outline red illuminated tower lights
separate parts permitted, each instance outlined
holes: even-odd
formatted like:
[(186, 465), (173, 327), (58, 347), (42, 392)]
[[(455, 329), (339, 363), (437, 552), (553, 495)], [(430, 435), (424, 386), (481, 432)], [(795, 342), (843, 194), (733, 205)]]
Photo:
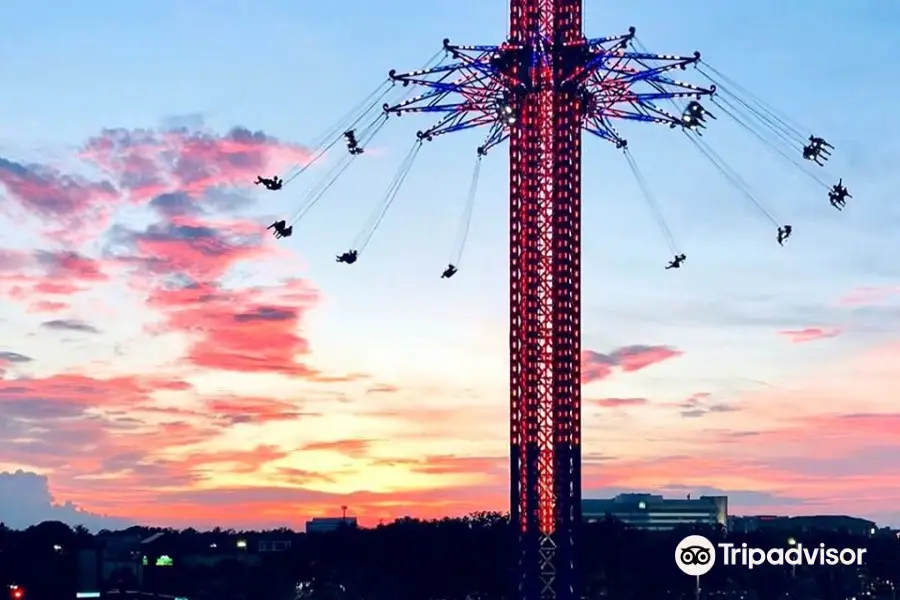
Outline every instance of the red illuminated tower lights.
[(517, 532), (517, 585), (519, 598), (530, 600), (541, 598), (578, 599), (575, 540), (581, 516), (581, 385), (580, 381), (581, 289), (581, 98), (578, 85), (563, 83), (579, 67), (576, 49), (583, 41), (581, 0), (510, 0), (510, 43), (518, 47), (547, 43), (551, 48), (531, 48), (532, 65), (521, 61), (516, 68), (530, 68), (533, 91), (518, 98), (519, 126), (511, 128), (509, 141), (510, 249), (510, 422), (511, 520)]

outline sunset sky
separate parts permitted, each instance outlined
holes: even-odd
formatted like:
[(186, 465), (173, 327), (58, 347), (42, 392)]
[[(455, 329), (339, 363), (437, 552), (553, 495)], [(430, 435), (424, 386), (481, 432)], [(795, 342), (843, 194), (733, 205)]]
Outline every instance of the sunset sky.
[[(456, 135), (427, 144), (390, 213), (356, 266), (336, 264), (375, 208), (416, 131), (432, 123), (425, 115), (394, 120), (288, 239), (275, 242), (264, 227), (294, 209), (328, 166), (316, 166), (276, 194), (251, 185), (257, 174), (283, 173), (309, 158), (308, 145), (379, 84), (390, 68), (417, 70), (447, 37), (462, 43), (496, 43), (504, 37), (506, 2), (478, 0), (322, 3), (287, 0), (143, 0), (71, 4), (40, 0), (0, 5), (0, 395), (0, 520), (15, 525), (61, 517), (98, 526), (135, 522), (173, 526), (298, 527), (311, 516), (340, 514), (342, 504), (367, 524), (404, 515), (429, 517), (508, 508), (506, 162), (504, 146), (486, 159), (471, 234), (457, 277), (439, 279), (451, 253), (480, 133)], [(758, 514), (852, 514), (900, 525), (900, 269), (899, 204), (900, 120), (895, 104), (900, 87), (900, 7), (893, 0), (781, 2), (587, 1), (586, 22), (590, 35), (620, 33), (635, 24), (642, 43), (660, 54), (702, 52), (707, 61), (837, 146), (824, 176), (847, 182), (854, 197), (842, 214), (829, 207), (825, 192), (724, 118), (713, 122), (705, 138), (796, 231), (783, 249), (774, 242), (775, 232), (677, 132), (644, 124), (620, 125), (689, 260), (681, 271), (662, 270), (671, 255), (620, 153), (601, 140), (584, 139), (584, 489), (593, 497), (628, 491), (729, 494), (732, 512)], [(683, 79), (704, 83), (689, 70)]]

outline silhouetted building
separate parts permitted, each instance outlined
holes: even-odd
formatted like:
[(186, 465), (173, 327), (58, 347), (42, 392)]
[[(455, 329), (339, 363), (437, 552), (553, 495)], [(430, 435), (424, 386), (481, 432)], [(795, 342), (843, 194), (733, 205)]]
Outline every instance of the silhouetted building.
[(725, 526), (727, 522), (727, 496), (704, 496), (694, 499), (668, 499), (658, 495), (634, 493), (616, 495), (613, 499), (582, 499), (582, 518), (589, 522), (593, 522), (608, 518), (614, 518), (632, 527), (649, 530), (670, 530), (680, 526), (699, 524), (713, 526), (720, 525)]
[(806, 531), (826, 531), (865, 536), (875, 535), (877, 528), (873, 521), (854, 517), (839, 515), (800, 516), (796, 517), (763, 515), (749, 516), (730, 517), (728, 527), (729, 531), (748, 533), (759, 531), (771, 532), (776, 531), (783, 531), (792, 533)]
[[(257, 542), (257, 552), (280, 552), (289, 550), (292, 544), (290, 540), (261, 540)], [(307, 523), (307, 528), (310, 526)]]
[(318, 517), (307, 521), (305, 529), (307, 533), (321, 533), (334, 531), (342, 526), (357, 527), (358, 523), (356, 517)]
[(184, 566), (181, 560), (184, 552), (176, 537), (168, 535), (164, 532), (158, 532), (140, 541), (139, 550), (141, 557), (141, 573), (139, 582), (143, 590), (161, 593), (171, 593)]
[[(101, 589), (119, 588), (140, 589), (143, 579), (141, 544), (142, 538), (138, 533), (121, 532), (110, 534), (101, 538), (100, 567), (99, 581)], [(84, 589), (89, 592), (94, 590)]]

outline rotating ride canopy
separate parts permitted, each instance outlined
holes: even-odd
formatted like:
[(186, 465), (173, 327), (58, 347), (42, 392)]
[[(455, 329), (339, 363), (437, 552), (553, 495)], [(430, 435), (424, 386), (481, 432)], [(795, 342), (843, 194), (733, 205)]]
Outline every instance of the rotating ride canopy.
[[(509, 40), (498, 46), (461, 46), (444, 39), (443, 48), (420, 70), (404, 73), (395, 72), (313, 146), (312, 160), (272, 179), (260, 177), (256, 183), (274, 191), (291, 189), (295, 180), (343, 140), (347, 151), (313, 184), (288, 216), (269, 226), (277, 239), (293, 236), (293, 227), (314, 207), (393, 116), (414, 113), (438, 113), (438, 121), (418, 133), (383, 197), (349, 249), (335, 257), (338, 263), (352, 264), (360, 259), (398, 195), (424, 144), (452, 132), (482, 127), (487, 132), (475, 154), (475, 164), (451, 258), (440, 277), (450, 279), (458, 273), (470, 227), (483, 159), (500, 143), (510, 142), (510, 408), (511, 520), (517, 532), (516, 596), (530, 600), (553, 598), (575, 600), (580, 597), (575, 547), (581, 515), (580, 296), (581, 254), (581, 130), (586, 131), (620, 150), (673, 255), (665, 269), (681, 269), (688, 257), (678, 246), (647, 180), (616, 124), (631, 121), (663, 125), (682, 135), (713, 165), (739, 198), (747, 202), (776, 228), (776, 242), (783, 245), (793, 232), (707, 141), (714, 120), (728, 118), (787, 163), (827, 190), (830, 205), (841, 211), (851, 196), (843, 181), (819, 176), (835, 147), (795, 122), (702, 60), (699, 53), (684, 56), (650, 53), (639, 43), (634, 27), (620, 35), (589, 39), (582, 34), (580, 0), (511, 0)], [(700, 76), (700, 84), (687, 83), (674, 77), (690, 68)]]
[[(725, 116), (787, 164), (826, 190), (830, 206), (842, 211), (852, 197), (842, 179), (820, 175), (835, 147), (820, 136), (804, 134), (812, 129), (800, 125), (701, 59), (699, 54), (680, 56), (653, 54), (643, 49), (632, 27), (627, 34), (586, 40), (594, 60), (590, 75), (583, 81), (582, 130), (619, 148), (673, 255), (665, 269), (680, 268), (685, 260), (649, 183), (631, 151), (628, 140), (616, 129), (616, 120), (663, 124), (682, 132), (691, 145), (715, 168), (738, 196), (750, 204), (758, 214), (780, 229), (785, 229), (772, 207), (763, 202), (741, 174), (712, 147), (703, 134), (717, 113)], [(312, 145), (310, 160), (294, 165), (285, 173), (268, 178), (260, 176), (255, 183), (271, 191), (281, 191), (328, 155), (343, 139), (348, 149), (300, 198), (289, 215), (269, 226), (276, 238), (291, 237), (294, 225), (312, 210), (388, 122), (388, 116), (412, 113), (443, 113), (443, 117), (428, 129), (417, 132), (417, 138), (365, 227), (346, 253), (359, 256), (368, 244), (400, 190), (423, 143), (449, 133), (481, 127), (489, 132), (476, 151), (475, 165), (449, 267), (442, 272), (442, 279), (455, 275), (467, 242), (483, 159), (494, 147), (504, 143), (521, 123), (509, 93), (497, 83), (501, 76), (487, 77), (509, 46), (455, 46), (445, 40), (444, 59), (436, 62), (437, 55), (421, 70), (404, 73), (391, 72), (389, 78)], [(703, 86), (676, 80), (667, 73), (692, 68), (705, 80)], [(780, 244), (791, 236), (782, 234)], [(429, 90), (414, 97), (416, 90)]]

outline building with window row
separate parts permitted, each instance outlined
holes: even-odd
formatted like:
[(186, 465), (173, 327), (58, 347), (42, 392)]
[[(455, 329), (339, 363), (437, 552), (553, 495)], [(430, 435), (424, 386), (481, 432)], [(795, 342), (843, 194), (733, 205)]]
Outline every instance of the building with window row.
[(323, 533), (335, 531), (342, 527), (350, 527), (354, 528), (358, 526), (357, 518), (353, 517), (316, 517), (306, 522), (305, 532), (310, 533)]
[(680, 526), (691, 525), (726, 526), (728, 518), (727, 496), (702, 496), (693, 500), (689, 495), (684, 499), (669, 499), (659, 495), (635, 493), (617, 495), (610, 499), (582, 499), (582, 516), (585, 521), (594, 522), (609, 518), (613, 518), (635, 528), (661, 531), (674, 529)]

